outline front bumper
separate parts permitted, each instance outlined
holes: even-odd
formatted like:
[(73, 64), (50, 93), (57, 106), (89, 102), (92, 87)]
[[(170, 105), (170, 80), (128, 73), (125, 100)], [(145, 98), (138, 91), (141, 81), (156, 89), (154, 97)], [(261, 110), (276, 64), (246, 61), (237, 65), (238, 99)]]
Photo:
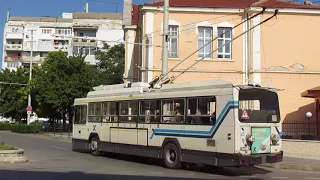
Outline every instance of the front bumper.
[(283, 160), (283, 151), (279, 152), (281, 153), (264, 154), (248, 155), (237, 155), (237, 164), (241, 166), (254, 165), (256, 165), (268, 163), (273, 163), (282, 162)]

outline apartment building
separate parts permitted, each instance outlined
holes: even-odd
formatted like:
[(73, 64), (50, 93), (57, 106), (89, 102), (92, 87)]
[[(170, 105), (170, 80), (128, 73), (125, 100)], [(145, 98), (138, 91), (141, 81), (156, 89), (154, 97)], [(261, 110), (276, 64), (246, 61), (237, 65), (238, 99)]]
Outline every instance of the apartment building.
[[(293, 125), (283, 128), (285, 135), (295, 137), (308, 134), (308, 121), (305, 115), (309, 110), (313, 115), (310, 121), (312, 125), (310, 135), (320, 138), (319, 111), (319, 100), (302, 97), (301, 93), (309, 89), (319, 86), (320, 76), (319, 55), (320, 37), (317, 28), (320, 23), (320, 6), (307, 1), (302, 3), (280, 0), (204, 0), (200, 1), (190, 0), (170, 0), (169, 15), (168, 57), (168, 69), (170, 70), (178, 64), (180, 64), (169, 73), (168, 77), (175, 76), (188, 68), (190, 68), (174, 82), (193, 81), (215, 79), (222, 79), (237, 84), (256, 84), (281, 89), (279, 96), (282, 122)], [(124, 0), (126, 6), (123, 13), (125, 21), (124, 29), (125, 33), (126, 55), (125, 78), (131, 82), (140, 81), (149, 82), (155, 77), (161, 75), (162, 64), (163, 16), (163, 0), (156, 0), (140, 5), (132, 4), (132, 0)], [(276, 17), (261, 25), (259, 24), (274, 14), (275, 10), (279, 10)], [(265, 12), (248, 21), (244, 22), (248, 18), (262, 11), (266, 7)], [(231, 33), (221, 34), (232, 29)], [(256, 26), (250, 32), (246, 30)], [(218, 48), (225, 43), (224, 47)], [(188, 67), (197, 62), (194, 66)]]
[(96, 64), (95, 54), (98, 48), (102, 48), (104, 43), (107, 43), (111, 45), (123, 43), (122, 14), (110, 13), (84, 12), (74, 12), (72, 13), (63, 13), (61, 17), (28, 17), (8, 16), (8, 18), (4, 28), (3, 48), (2, 69), (16, 70), (20, 66), (28, 67), (30, 65), (31, 57), (31, 48), (33, 53), (32, 62), (35, 65), (41, 65), (45, 58), (49, 52), (62, 51), (69, 55), (87, 54), (85, 61), (92, 65)]

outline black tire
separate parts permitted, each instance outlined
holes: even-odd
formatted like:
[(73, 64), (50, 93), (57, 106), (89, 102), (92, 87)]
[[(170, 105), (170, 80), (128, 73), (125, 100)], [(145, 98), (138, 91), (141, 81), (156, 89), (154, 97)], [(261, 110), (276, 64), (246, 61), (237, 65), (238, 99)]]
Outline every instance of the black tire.
[(163, 155), (162, 155), (164, 163), (167, 168), (173, 169), (177, 169), (181, 167), (180, 156), (180, 151), (174, 143), (167, 143), (164, 147), (163, 151)]
[(91, 154), (95, 156), (99, 156), (100, 154), (100, 143), (99, 139), (95, 136), (93, 136), (90, 140), (89, 147)]

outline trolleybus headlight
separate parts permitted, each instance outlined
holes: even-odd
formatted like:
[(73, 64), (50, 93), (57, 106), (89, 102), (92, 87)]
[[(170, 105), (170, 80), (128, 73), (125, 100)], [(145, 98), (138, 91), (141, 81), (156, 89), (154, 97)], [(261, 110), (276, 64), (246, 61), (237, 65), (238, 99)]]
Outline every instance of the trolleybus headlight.
[(280, 136), (276, 134), (272, 134), (271, 136), (271, 140), (273, 145), (278, 144), (276, 143), (280, 140)]
[(255, 137), (248, 134), (246, 137), (246, 141), (251, 143), (255, 141)]

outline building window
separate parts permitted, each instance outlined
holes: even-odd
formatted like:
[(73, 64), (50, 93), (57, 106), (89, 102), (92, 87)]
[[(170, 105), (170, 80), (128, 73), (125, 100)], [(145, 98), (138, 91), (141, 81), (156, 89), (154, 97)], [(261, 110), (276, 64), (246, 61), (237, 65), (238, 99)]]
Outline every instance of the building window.
[(168, 48), (168, 56), (170, 57), (177, 58), (178, 56), (178, 33), (179, 27), (175, 25), (176, 26), (171, 25), (173, 26), (169, 26), (169, 31)]
[(70, 35), (71, 33), (71, 29), (56, 29), (55, 32), (56, 34), (63, 35)]
[[(198, 47), (200, 50), (198, 52), (198, 57), (201, 58), (212, 58), (211, 54), (212, 52), (212, 42), (211, 44), (212, 38), (212, 28), (210, 27), (199, 27), (198, 30)], [(208, 44), (205, 46), (203, 45)]]
[(230, 27), (218, 27), (218, 51), (217, 56), (218, 58), (227, 59), (231, 59), (231, 50), (232, 42), (231, 44), (232, 36), (232, 28)]
[(18, 28), (12, 28), (12, 33), (17, 33), (18, 32)]
[(52, 29), (42, 29), (42, 34), (51, 34), (52, 33)]
[(80, 54), (85, 55), (95, 55), (97, 50), (97, 48), (95, 47), (73, 47), (73, 55), (82, 55)]

